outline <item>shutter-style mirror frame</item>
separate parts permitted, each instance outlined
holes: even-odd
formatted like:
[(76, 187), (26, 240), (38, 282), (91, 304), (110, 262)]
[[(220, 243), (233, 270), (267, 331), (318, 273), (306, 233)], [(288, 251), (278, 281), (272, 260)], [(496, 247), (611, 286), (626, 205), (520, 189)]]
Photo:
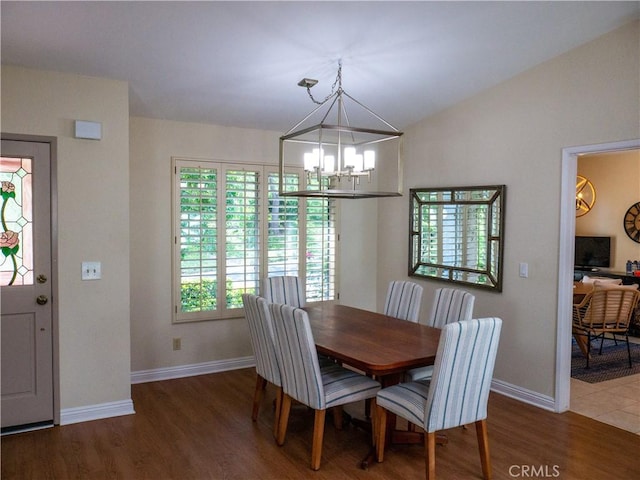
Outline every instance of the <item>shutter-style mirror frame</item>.
[(427, 188), (415, 188), (410, 190), (409, 247), (409, 276), (426, 278), (462, 284), (501, 292), (504, 243), (504, 225), (506, 186), (502, 185), (482, 186)]

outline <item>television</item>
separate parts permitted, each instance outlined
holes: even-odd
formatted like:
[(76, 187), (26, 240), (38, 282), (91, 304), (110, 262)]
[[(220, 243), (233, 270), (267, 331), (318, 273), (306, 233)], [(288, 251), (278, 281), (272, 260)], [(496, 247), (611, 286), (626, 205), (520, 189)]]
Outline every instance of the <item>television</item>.
[(575, 259), (574, 264), (576, 269), (586, 269), (609, 268), (611, 255), (611, 237), (605, 236), (575, 236)]

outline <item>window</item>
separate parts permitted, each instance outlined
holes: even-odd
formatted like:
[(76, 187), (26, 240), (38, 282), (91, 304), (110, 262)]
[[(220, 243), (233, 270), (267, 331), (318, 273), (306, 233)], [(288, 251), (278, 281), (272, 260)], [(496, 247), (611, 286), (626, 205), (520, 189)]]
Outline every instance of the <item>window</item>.
[[(218, 162), (182, 159), (173, 159), (174, 172), (173, 199), (174, 211), (173, 276), (174, 322), (198, 321), (238, 316), (237, 310), (242, 307), (241, 293), (259, 293), (260, 278), (268, 276), (283, 275), (295, 275), (306, 279), (307, 302), (335, 299), (336, 246), (335, 207), (333, 200), (278, 196), (278, 175), (274, 168), (255, 165), (241, 165)], [(299, 182), (305, 180), (301, 172), (287, 174), (287, 188), (297, 190)]]

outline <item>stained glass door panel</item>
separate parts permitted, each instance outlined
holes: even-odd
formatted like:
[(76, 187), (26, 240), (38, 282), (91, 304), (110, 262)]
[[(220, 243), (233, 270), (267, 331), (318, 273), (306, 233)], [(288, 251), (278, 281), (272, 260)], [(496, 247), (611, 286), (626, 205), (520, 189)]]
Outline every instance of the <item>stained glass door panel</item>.
[(0, 163), (0, 177), (2, 202), (0, 212), (1, 227), (0, 236), (0, 286), (19, 285), (32, 285), (34, 281), (33, 248), (32, 167), (33, 159), (24, 157), (2, 157)]

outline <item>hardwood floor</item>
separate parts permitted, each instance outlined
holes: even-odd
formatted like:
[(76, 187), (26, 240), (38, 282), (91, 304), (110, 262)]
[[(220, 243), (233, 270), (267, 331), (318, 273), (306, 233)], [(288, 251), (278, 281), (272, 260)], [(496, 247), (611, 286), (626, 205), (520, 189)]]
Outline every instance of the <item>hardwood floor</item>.
[[(329, 418), (326, 428), (321, 469), (315, 473), (310, 468), (311, 437), (313, 429), (313, 412), (303, 407), (295, 407), (291, 414), (286, 443), (278, 448), (273, 437), (273, 390), (267, 389), (257, 423), (250, 421), (255, 378), (253, 368), (236, 371), (143, 384), (132, 385), (132, 395), (137, 414), (6, 436), (1, 439), (1, 476), (3, 480), (26, 479), (291, 479), (311, 478), (321, 480), (350, 479), (423, 479), (425, 470), (422, 446), (394, 446), (385, 452), (385, 461), (362, 471), (358, 465), (368, 450), (369, 434), (350, 426), (340, 431), (335, 430)], [(494, 479), (545, 478), (599, 480), (640, 478), (640, 436), (573, 413), (554, 414), (493, 393), (489, 403), (488, 427)], [(436, 447), (436, 471), (439, 479), (482, 479), (475, 428), (447, 430), (449, 445)], [(352, 414), (361, 415), (363, 404), (345, 408)]]

